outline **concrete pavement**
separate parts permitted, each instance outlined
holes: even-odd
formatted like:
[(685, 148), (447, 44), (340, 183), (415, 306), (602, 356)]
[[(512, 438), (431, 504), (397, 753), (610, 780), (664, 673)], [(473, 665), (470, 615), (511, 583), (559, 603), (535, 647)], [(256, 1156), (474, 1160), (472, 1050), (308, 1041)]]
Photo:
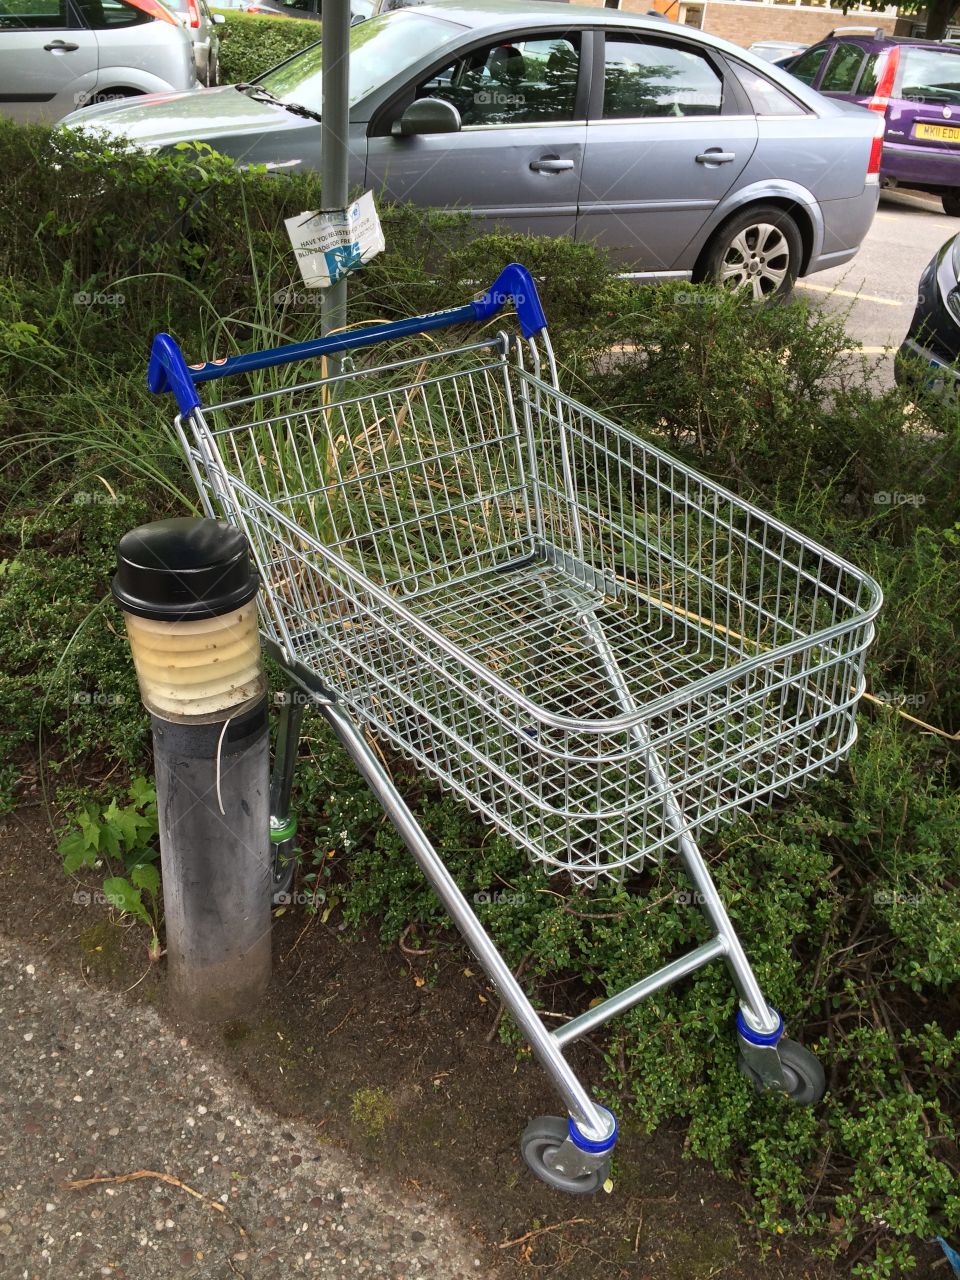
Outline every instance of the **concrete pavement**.
[(456, 1280), (489, 1275), (478, 1244), (447, 1210), (366, 1170), (306, 1125), (278, 1118), (254, 1105), (245, 1091), (152, 1010), (64, 976), (50, 959), (23, 943), (0, 937), (0, 1268), (4, 1280), (187, 1280), (284, 1280), (292, 1276)]
[(884, 191), (874, 223), (858, 255), (847, 265), (808, 277), (797, 284), (797, 295), (813, 303), (821, 302), (830, 310), (849, 311), (847, 323), (849, 333), (863, 343), (867, 354), (881, 360), (881, 370), (892, 382), (892, 354), (886, 349), (899, 347), (913, 314), (920, 274), (934, 253), (950, 237), (960, 232), (960, 219), (946, 216), (937, 197), (914, 192)]

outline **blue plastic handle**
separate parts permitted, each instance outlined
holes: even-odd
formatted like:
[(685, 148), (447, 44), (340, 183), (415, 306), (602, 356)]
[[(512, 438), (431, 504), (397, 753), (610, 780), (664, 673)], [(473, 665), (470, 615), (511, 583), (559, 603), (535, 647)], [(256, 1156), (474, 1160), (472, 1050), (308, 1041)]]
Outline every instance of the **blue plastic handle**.
[(172, 392), (182, 414), (188, 415), (202, 404), (196, 389), (198, 384), (239, 373), (248, 372), (380, 343), (396, 338), (464, 323), (476, 323), (490, 319), (510, 303), (515, 307), (523, 336), (529, 338), (547, 328), (546, 320), (532, 276), (522, 265), (515, 263), (507, 265), (481, 298), (463, 306), (385, 324), (366, 327), (303, 343), (292, 344), (188, 367), (178, 344), (169, 334), (160, 333), (154, 339), (149, 360), (147, 382), (149, 390), (156, 394)]

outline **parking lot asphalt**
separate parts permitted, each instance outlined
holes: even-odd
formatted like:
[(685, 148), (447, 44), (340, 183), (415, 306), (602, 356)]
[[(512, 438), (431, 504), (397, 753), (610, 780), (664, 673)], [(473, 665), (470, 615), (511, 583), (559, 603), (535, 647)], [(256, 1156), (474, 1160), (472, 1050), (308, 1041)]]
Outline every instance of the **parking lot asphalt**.
[(882, 192), (877, 216), (857, 256), (844, 266), (813, 275), (798, 282), (797, 295), (813, 302), (821, 301), (827, 309), (848, 312), (847, 327), (851, 335), (862, 343), (867, 354), (878, 360), (878, 371), (885, 382), (892, 381), (892, 353), (904, 338), (914, 309), (920, 274), (937, 249), (950, 237), (960, 232), (960, 219), (945, 216), (939, 199), (928, 194), (899, 191)]

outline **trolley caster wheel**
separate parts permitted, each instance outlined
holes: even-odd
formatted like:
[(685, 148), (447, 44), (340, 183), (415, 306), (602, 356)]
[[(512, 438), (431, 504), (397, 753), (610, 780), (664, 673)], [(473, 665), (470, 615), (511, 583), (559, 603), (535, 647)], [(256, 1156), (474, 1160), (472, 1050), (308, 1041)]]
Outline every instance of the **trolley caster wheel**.
[[(776, 1045), (787, 1087), (783, 1095), (797, 1105), (806, 1106), (815, 1105), (823, 1096), (827, 1087), (824, 1070), (816, 1056), (802, 1045), (783, 1036)], [(748, 1079), (758, 1093), (768, 1092), (757, 1073), (750, 1067), (741, 1054), (738, 1063), (741, 1073)]]
[(552, 1153), (556, 1152), (568, 1138), (569, 1129), (567, 1120), (554, 1116), (544, 1116), (531, 1121), (521, 1137), (521, 1150), (525, 1163), (536, 1176), (552, 1188), (571, 1194), (593, 1194), (601, 1188), (609, 1176), (610, 1162), (609, 1157), (598, 1167), (586, 1173), (575, 1175), (567, 1175), (553, 1168), (549, 1162)]

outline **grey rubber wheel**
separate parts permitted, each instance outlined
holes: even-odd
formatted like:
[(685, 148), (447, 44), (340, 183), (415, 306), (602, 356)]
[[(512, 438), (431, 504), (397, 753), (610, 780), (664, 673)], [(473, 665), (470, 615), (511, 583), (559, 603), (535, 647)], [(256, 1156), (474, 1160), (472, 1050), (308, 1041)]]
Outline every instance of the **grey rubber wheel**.
[(577, 1176), (569, 1176), (556, 1171), (547, 1162), (551, 1153), (561, 1146), (568, 1136), (568, 1122), (560, 1117), (548, 1116), (535, 1119), (528, 1125), (521, 1138), (521, 1151), (526, 1164), (536, 1176), (552, 1188), (571, 1194), (591, 1194), (600, 1189), (609, 1175), (610, 1159), (606, 1160), (599, 1168), (589, 1173)]
[(941, 191), (941, 200), (944, 212), (946, 215), (954, 217), (960, 217), (960, 188), (952, 188)]
[(718, 230), (710, 246), (704, 265), (703, 276), (734, 292), (742, 293), (757, 303), (785, 299), (792, 291), (800, 266), (803, 249), (800, 233), (794, 220), (784, 211), (774, 206), (757, 206), (730, 219)]
[[(820, 1101), (826, 1090), (826, 1081), (823, 1069), (815, 1055), (798, 1043), (785, 1037), (780, 1039), (777, 1048), (787, 1086), (785, 1096), (797, 1105), (810, 1106)], [(758, 1093), (767, 1093), (759, 1077), (741, 1056), (738, 1064), (743, 1075), (751, 1082)]]

